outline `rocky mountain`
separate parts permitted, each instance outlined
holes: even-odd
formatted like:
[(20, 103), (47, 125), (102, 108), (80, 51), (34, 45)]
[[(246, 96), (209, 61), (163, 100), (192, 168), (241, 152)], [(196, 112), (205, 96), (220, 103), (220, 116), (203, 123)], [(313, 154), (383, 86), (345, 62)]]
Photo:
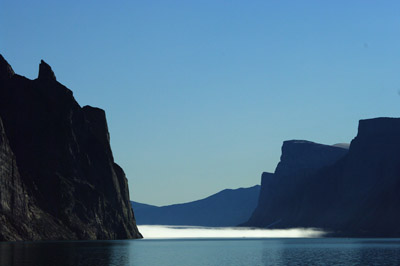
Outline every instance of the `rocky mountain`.
[(203, 226), (217, 227), (228, 226), (235, 226), (248, 220), (250, 216), (256, 207), (260, 189), (259, 184), (250, 188), (226, 189), (208, 197), (203, 199), (191, 202), (160, 207), (135, 202), (131, 202), (137, 219), (137, 223), (141, 225), (180, 225)]
[[(295, 188), (281, 192), (286, 182), (281, 182), (282, 176), (270, 176), (263, 179), (262, 190), (259, 204), (257, 210), (246, 224), (256, 226), (278, 228), (301, 227), (313, 227), (322, 228), (336, 236), (379, 237), (400, 237), (400, 175), (400, 137), (400, 118), (375, 118), (375, 119), (360, 120), (357, 135), (351, 143), (347, 154), (333, 163), (301, 177)], [(279, 196), (275, 198), (269, 192), (277, 189)], [(278, 207), (284, 210), (280, 212), (274, 211)]]
[(262, 174), (261, 189), (258, 205), (250, 219), (246, 224), (247, 226), (274, 227), (280, 226), (286, 219), (292, 219), (291, 217), (297, 210), (301, 201), (302, 191), (299, 190), (299, 186), (308, 180), (308, 176), (314, 173), (320, 169), (334, 163), (345, 155), (348, 150), (338, 147), (319, 144), (313, 142), (301, 140), (292, 140), (283, 142), (281, 159), (277, 166), (274, 174), (266, 172)]
[(0, 240), (55, 240), (78, 239), (121, 239), (142, 237), (137, 229), (133, 212), (130, 206), (127, 180), (121, 167), (114, 162), (110, 144), (105, 112), (100, 109), (88, 106), (82, 107), (76, 102), (71, 91), (58, 82), (50, 66), (43, 61), (40, 63), (38, 78), (33, 81), (15, 73), (5, 59), (0, 54), (0, 141)]

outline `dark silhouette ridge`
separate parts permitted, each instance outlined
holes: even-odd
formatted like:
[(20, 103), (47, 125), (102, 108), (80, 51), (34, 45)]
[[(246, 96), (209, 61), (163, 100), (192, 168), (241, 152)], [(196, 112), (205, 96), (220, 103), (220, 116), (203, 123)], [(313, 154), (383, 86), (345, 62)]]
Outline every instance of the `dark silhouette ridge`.
[(333, 146), (320, 144), (303, 140), (292, 140), (283, 142), (281, 159), (276, 168), (275, 175), (282, 176), (287, 176), (302, 175), (310, 173), (320, 168), (334, 163), (345, 154), (347, 153), (347, 149)]
[[(398, 156), (400, 148), (400, 118), (376, 118), (359, 121), (358, 134), (351, 143), (348, 153), (334, 163), (302, 176), (298, 180), (295, 187), (287, 189), (287, 184), (282, 177), (271, 177), (272, 181), (263, 183), (258, 206), (251, 219), (244, 225), (277, 228), (304, 227), (313, 227), (322, 228), (330, 232), (334, 236), (373, 237), (400, 237), (400, 196), (400, 157)], [(278, 191), (275, 197), (271, 191)], [(279, 213), (277, 208), (282, 209)]]
[(256, 205), (260, 189), (259, 184), (250, 188), (226, 189), (204, 199), (191, 202), (160, 207), (134, 202), (132, 204), (137, 219), (137, 223), (143, 225), (182, 225), (219, 227), (226, 226), (235, 226), (248, 220)]
[(300, 197), (301, 191), (298, 189), (300, 185), (308, 180), (308, 176), (316, 172), (320, 169), (334, 163), (345, 155), (349, 150), (333, 146), (318, 144), (313, 142), (301, 140), (292, 140), (283, 142), (281, 159), (277, 166), (274, 174), (266, 172), (262, 174), (261, 189), (258, 205), (250, 219), (245, 225), (249, 226), (272, 227), (279, 227), (281, 223), (287, 219), (291, 219), (291, 215), (297, 212), (298, 204), (301, 202)]
[(87, 106), (81, 108), (75, 100), (71, 91), (57, 81), (51, 67), (42, 60), (38, 79), (30, 80), (14, 73), (4, 58), (0, 56), (0, 116), (2, 123), (0, 130), (0, 157), (1, 161), (0, 184), (0, 240), (51, 240), (74, 239), (121, 239), (142, 237), (137, 229), (133, 212), (130, 206), (128, 186), (124, 172), (114, 161), (109, 141), (109, 134), (104, 110)]

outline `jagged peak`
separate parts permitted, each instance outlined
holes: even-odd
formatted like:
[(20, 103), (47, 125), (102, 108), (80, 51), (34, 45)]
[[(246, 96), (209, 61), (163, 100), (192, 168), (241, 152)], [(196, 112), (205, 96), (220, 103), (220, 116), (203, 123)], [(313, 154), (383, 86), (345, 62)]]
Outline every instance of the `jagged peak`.
[(41, 62), (39, 66), (39, 70), (38, 79), (43, 79), (56, 80), (55, 74), (54, 73), (50, 66), (43, 60), (41, 60)]
[(0, 80), (4, 79), (8, 79), (12, 77), (15, 73), (12, 68), (0, 53)]

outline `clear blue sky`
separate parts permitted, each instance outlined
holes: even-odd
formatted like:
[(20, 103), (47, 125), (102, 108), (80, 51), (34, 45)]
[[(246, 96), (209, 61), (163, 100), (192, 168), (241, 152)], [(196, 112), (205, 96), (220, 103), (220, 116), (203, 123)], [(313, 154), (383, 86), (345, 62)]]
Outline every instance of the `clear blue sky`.
[(18, 73), (33, 79), (37, 77), (39, 61), (43, 59), (51, 65), (59, 81), (71, 89), (80, 104), (97, 106), (106, 110), (114, 155), (117, 162), (125, 169), (130, 185), (131, 199), (150, 204), (163, 205), (199, 199), (225, 188), (248, 187), (259, 183), (262, 171), (273, 171), (279, 159), (282, 141), (289, 139), (304, 139), (327, 144), (350, 141), (356, 135), (358, 119), (382, 116), (400, 116), (400, 1), (125, 1), (0, 1), (0, 51)]

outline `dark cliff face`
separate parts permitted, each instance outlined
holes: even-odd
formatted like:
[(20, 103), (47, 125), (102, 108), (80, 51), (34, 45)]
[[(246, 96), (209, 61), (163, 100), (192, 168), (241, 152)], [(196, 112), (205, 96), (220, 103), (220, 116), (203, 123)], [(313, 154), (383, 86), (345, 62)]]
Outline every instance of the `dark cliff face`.
[[(290, 193), (285, 193), (277, 200), (272, 201), (266, 191), (257, 211), (247, 224), (255, 226), (269, 226), (276, 228), (305, 227), (316, 227), (325, 229), (336, 236), (375, 237), (400, 237), (400, 231), (400, 162), (399, 152), (400, 148), (400, 118), (374, 118), (376, 119), (360, 120), (358, 134), (351, 143), (348, 153), (332, 165), (324, 167), (312, 173), (306, 174)], [(284, 210), (279, 213), (274, 212), (270, 205), (279, 206)], [(274, 186), (282, 187), (282, 183)], [(291, 208), (286, 206), (296, 206)]]
[[(2, 180), (19, 180), (16, 185), (1, 186), (0, 198), (9, 197), (2, 202), (0, 211), (5, 214), (7, 202), (19, 202), (20, 206), (14, 207), (12, 211), (21, 210), (20, 220), (28, 221), (26, 231), (17, 229), (17, 233), (5, 235), (1, 231), (2, 238), (7, 240), (70, 239), (120, 239), (140, 237), (130, 205), (127, 180), (123, 171), (114, 161), (109, 141), (109, 135), (104, 110), (87, 106), (81, 108), (75, 100), (71, 91), (57, 81), (49, 65), (41, 61), (38, 80), (30, 80), (14, 73), (6, 61), (0, 57), (0, 116), (3, 122), (3, 136), (8, 141), (3, 141), (2, 158), (15, 158), (13, 177), (10, 176), (9, 170), (1, 172)], [(13, 188), (23, 191), (24, 199), (12, 200), (8, 195)], [(13, 165), (8, 163), (4, 169), (9, 169)]]
[(251, 218), (245, 225), (251, 226), (272, 227), (276, 227), (283, 224), (288, 219), (292, 219), (291, 215), (297, 213), (301, 204), (302, 191), (298, 189), (304, 182), (309, 182), (309, 176), (323, 168), (333, 164), (341, 158), (347, 153), (347, 149), (300, 140), (292, 140), (283, 142), (281, 159), (276, 169), (274, 174), (264, 172), (262, 175), (262, 183), (258, 205)]
[(301, 174), (307, 174), (325, 166), (333, 164), (335, 162), (345, 154), (347, 153), (347, 150), (342, 148), (333, 146), (320, 144), (308, 141), (300, 140), (292, 140), (288, 141), (284, 141), (282, 148), (282, 153), (280, 161), (277, 166), (274, 174), (278, 176), (285, 177), (283, 176), (289, 177)]
[(375, 118), (377, 119), (360, 120), (358, 134), (351, 143), (348, 154), (334, 165), (321, 171), (310, 177), (311, 181), (299, 187), (304, 193), (302, 208), (298, 215), (282, 226), (293, 226), (293, 224), (324, 228), (336, 235), (370, 237), (400, 237), (400, 199), (399, 195), (400, 189), (400, 159), (398, 155), (400, 148), (400, 119), (390, 118)]
[(28, 211), (28, 205), (29, 201), (16, 165), (16, 159), (10, 147), (1, 119), (0, 120), (0, 195), (0, 240), (14, 239), (14, 235), (18, 234), (19, 227), (23, 227), (26, 226), (24, 222), (29, 216)]
[[(326, 216), (319, 224), (326, 224), (335, 231), (344, 235), (359, 236), (400, 237), (400, 159), (399, 155), (400, 147), (400, 118), (374, 118), (360, 121), (356, 138), (351, 143), (349, 153), (340, 164), (335, 165), (329, 172), (333, 185), (327, 191), (337, 199), (333, 203), (329, 202), (333, 207), (326, 211)], [(330, 218), (339, 215), (344, 218), (336, 222)]]

